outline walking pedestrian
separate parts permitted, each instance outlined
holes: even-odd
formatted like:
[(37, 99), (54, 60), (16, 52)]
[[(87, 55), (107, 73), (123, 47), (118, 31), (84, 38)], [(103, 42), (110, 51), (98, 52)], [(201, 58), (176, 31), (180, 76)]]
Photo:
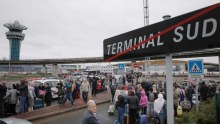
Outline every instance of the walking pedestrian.
[(89, 82), (85, 79), (83, 79), (83, 81), (81, 85), (82, 96), (85, 103), (86, 103), (88, 99), (88, 95), (90, 87)]
[(69, 78), (67, 84), (62, 88), (66, 88), (66, 93), (63, 100), (62, 104), (64, 105), (66, 101), (66, 100), (68, 97), (71, 102), (73, 108), (73, 104), (72, 91), (72, 80), (70, 79)]

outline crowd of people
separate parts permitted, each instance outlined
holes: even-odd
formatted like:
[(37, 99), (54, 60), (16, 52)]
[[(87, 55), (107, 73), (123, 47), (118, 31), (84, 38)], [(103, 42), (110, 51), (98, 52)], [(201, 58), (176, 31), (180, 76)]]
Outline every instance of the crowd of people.
[[(112, 98), (112, 103), (117, 111), (117, 121), (121, 124), (123, 124), (125, 120), (126, 116), (124, 115), (128, 114), (129, 118), (129, 123), (131, 124), (135, 124), (140, 121), (141, 114), (142, 115), (146, 115), (147, 118), (157, 118), (160, 123), (161, 124), (167, 123), (166, 122), (167, 113), (166, 104), (166, 83), (163, 81), (157, 81), (159, 82), (151, 81), (153, 82), (141, 81), (143, 82), (137, 85), (126, 85), (128, 84), (123, 85), (115, 83), (111, 83), (110, 86)], [(173, 96), (174, 106), (173, 108), (175, 117), (178, 116), (178, 106), (181, 106), (182, 109), (189, 112), (191, 109), (193, 104), (193, 96), (196, 92), (195, 91), (195, 85), (192, 84), (194, 83), (189, 82), (185, 82), (181, 84), (177, 82), (173, 82)], [(214, 96), (216, 87), (214, 86), (208, 85), (204, 82), (200, 82), (202, 83), (199, 85), (199, 89), (198, 91), (200, 95), (199, 99), (200, 101), (204, 101), (208, 99), (209, 98)]]
[[(45, 83), (46, 84), (40, 83), (38, 87), (34, 82), (34, 81), (21, 80), (20, 83), (14, 83), (10, 86), (6, 86), (6, 84), (1, 81), (0, 82), (0, 117), (4, 117), (13, 115), (20, 114), (30, 111), (32, 111), (35, 109), (34, 104), (35, 106), (35, 101), (39, 101), (43, 105), (39, 108), (41, 108), (45, 106), (51, 106), (52, 101), (53, 99), (53, 95), (54, 95), (49, 84)], [(98, 89), (103, 90), (105, 80), (98, 77), (92, 76), (94, 77), (86, 77), (81, 80), (79, 78), (75, 79), (71, 78), (67, 78), (61, 81), (61, 80), (57, 83), (56, 87), (58, 91), (57, 93), (58, 97), (57, 102), (58, 100), (58, 104), (66, 105), (65, 104), (68, 98), (72, 106), (73, 107), (75, 103), (75, 99), (80, 98), (80, 90), (82, 93), (82, 97), (85, 103), (87, 103), (89, 95), (87, 94), (91, 91), (93, 97), (94, 95), (94, 98), (99, 91), (100, 90)], [(16, 109), (17, 105), (19, 105), (19, 109)]]
[[(166, 123), (166, 85), (165, 81), (159, 81), (157, 82), (153, 81), (149, 82), (144, 80), (140, 81), (136, 76), (128, 74), (117, 79), (113, 76), (106, 75), (104, 78), (94, 77), (88, 77), (81, 79), (83, 80), (77, 79), (75, 80), (70, 78), (66, 79), (65, 82), (60, 81), (56, 87), (58, 90), (58, 104), (65, 104), (68, 98), (73, 108), (75, 103), (75, 99), (79, 97), (79, 92), (81, 91), (84, 102), (87, 103), (89, 112), (86, 116), (92, 112), (90, 111), (96, 111), (95, 104), (89, 100), (89, 93), (91, 90), (91, 94), (94, 98), (98, 91), (98, 84), (100, 83), (101, 87), (108, 86), (110, 90), (112, 96), (111, 101), (117, 111), (117, 121), (121, 124), (123, 124), (125, 119), (124, 120), (126, 113), (129, 117), (129, 123), (134, 124), (140, 121), (140, 116), (145, 114), (147, 118), (153, 117), (157, 117), (161, 124)], [(19, 84), (14, 84), (10, 87), (6, 87), (4, 83), (0, 82), (0, 117), (5, 117), (5, 108), (10, 108), (6, 111), (12, 115), (19, 114), (29, 111), (33, 111), (36, 98), (37, 99), (41, 99), (43, 105), (50, 106), (52, 101), (52, 94), (51, 87), (47, 84), (42, 83), (37, 87), (33, 82), (29, 82), (25, 80), (21, 80)], [(195, 94), (195, 87), (192, 83), (188, 82), (181, 84), (174, 82), (173, 85), (174, 116), (178, 115), (177, 111), (177, 107), (180, 105), (189, 112), (193, 103), (193, 94)], [(213, 97), (216, 89), (214, 86), (209, 86), (203, 81), (199, 87), (200, 100), (202, 101), (206, 100), (210, 97)], [(16, 110), (16, 105), (19, 101), (19, 110), (17, 114)], [(185, 103), (187, 103), (187, 108), (184, 107)], [(6, 103), (2, 101), (7, 101), (7, 105)]]
[[(21, 80), (20, 83), (14, 83), (10, 86), (6, 87), (5, 83), (0, 83), (0, 84), (4, 90), (0, 89), (1, 93), (0, 92), (1, 98), (0, 97), (1, 103), (1, 117), (2, 117), (19, 114), (34, 110), (33, 108), (35, 99), (40, 98), (38, 99), (43, 99), (47, 106), (49, 106), (51, 103), (52, 98), (52, 94), (50, 86), (46, 84), (47, 85), (40, 84), (42, 85), (36, 86), (32, 83), (25, 80)], [(17, 113), (16, 111), (16, 106), (19, 101), (19, 109)]]

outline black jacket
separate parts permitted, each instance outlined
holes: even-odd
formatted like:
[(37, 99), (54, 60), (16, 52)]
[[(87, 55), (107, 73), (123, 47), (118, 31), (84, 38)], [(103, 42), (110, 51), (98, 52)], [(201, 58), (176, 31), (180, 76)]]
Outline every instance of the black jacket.
[(20, 91), (20, 95), (23, 96), (28, 96), (28, 86), (26, 84), (22, 84), (18, 87), (18, 91)]

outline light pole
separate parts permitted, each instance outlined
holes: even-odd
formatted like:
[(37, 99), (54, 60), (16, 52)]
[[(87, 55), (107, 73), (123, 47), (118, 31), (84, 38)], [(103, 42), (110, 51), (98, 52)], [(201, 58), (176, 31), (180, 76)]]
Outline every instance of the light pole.
[[(148, 26), (149, 24), (149, 7), (148, 0), (143, 0), (144, 14), (144, 26)], [(145, 78), (147, 78), (150, 82), (150, 72), (149, 74), (150, 70), (149, 71), (150, 63), (150, 57), (145, 57)]]

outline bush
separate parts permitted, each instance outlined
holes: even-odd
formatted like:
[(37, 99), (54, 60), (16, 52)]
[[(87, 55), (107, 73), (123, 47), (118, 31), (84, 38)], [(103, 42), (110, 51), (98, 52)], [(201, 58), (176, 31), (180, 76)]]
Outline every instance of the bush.
[(213, 124), (217, 123), (216, 120), (216, 113), (215, 98), (213, 97), (214, 98), (207, 101), (201, 102), (199, 106), (199, 111), (197, 114), (196, 110), (196, 106), (194, 106), (190, 112), (184, 112), (182, 116), (181, 117), (177, 117), (176, 121), (177, 123), (178, 124)]

